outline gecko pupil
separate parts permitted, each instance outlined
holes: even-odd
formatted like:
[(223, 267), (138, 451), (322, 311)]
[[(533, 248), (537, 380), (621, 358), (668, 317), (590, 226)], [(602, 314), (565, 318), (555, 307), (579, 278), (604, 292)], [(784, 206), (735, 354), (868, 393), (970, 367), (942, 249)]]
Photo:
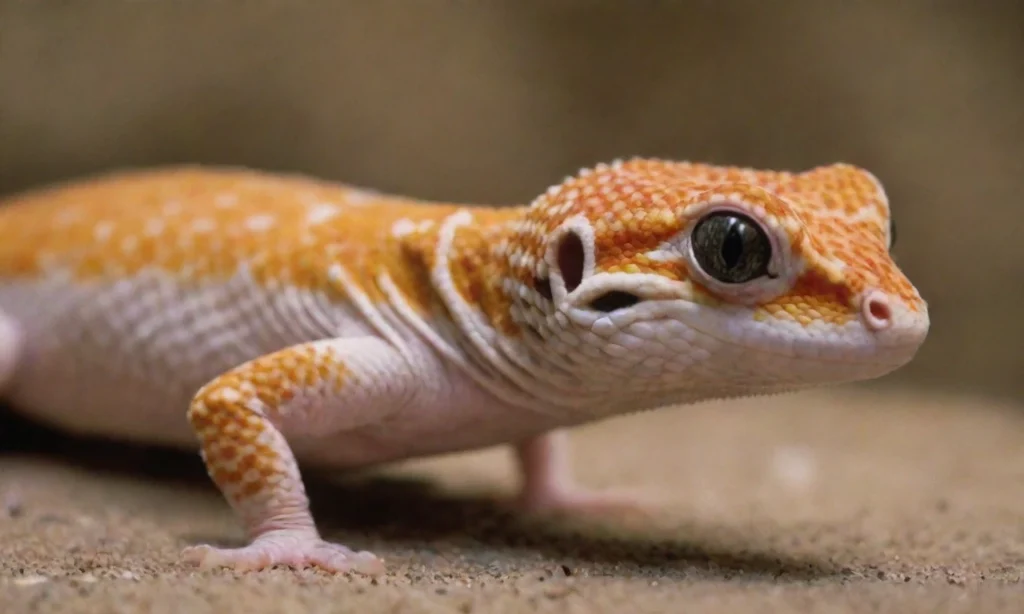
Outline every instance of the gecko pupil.
[(742, 225), (742, 222), (733, 222), (726, 232), (721, 252), (722, 259), (728, 269), (733, 269), (740, 264), (744, 249), (742, 228), (736, 228)]
[(706, 274), (723, 283), (744, 283), (768, 274), (768, 264), (771, 258), (771, 245), (767, 236), (758, 224), (747, 216), (733, 212), (717, 212), (707, 216), (695, 226), (691, 238), (693, 253), (698, 264)]

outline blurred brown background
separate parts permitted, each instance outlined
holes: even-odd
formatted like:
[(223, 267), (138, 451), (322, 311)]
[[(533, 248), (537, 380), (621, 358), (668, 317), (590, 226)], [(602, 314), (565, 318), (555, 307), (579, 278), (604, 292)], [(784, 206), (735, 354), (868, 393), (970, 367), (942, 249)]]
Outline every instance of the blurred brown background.
[(933, 333), (916, 361), (886, 382), (1020, 398), (1024, 395), (1024, 249), (1021, 201), (1024, 176), (1024, 4), (1009, 2), (663, 2), (417, 1), (104, 1), (0, 0), (0, 193), (115, 167), (181, 162), (227, 163), (297, 171), (422, 197), (502, 203), (522, 202), (583, 165), (634, 154), (795, 169), (841, 160), (869, 167), (886, 183), (900, 224), (899, 261), (932, 305)]
[[(0, 423), (0, 611), (171, 611), (178, 599), (192, 611), (352, 611), (673, 612), (684, 602), (688, 612), (1018, 612), (1024, 569), (1022, 417), (1024, 371), (1024, 3), (903, 0), (693, 0), (318, 0), (0, 0), (0, 194), (118, 167), (199, 161), (295, 171), (426, 198), (504, 203), (524, 202), (577, 168), (619, 157), (644, 155), (793, 169), (846, 160), (872, 169), (887, 186), (899, 225), (898, 260), (931, 304), (932, 334), (915, 362), (871, 387), (909, 385), (912, 391), (813, 393), (650, 413), (577, 431), (577, 467), (585, 485), (636, 487), (670, 495), (663, 514), (643, 522), (645, 541), (618, 526), (614, 541), (511, 520), (478, 494), (515, 487), (504, 449), (417, 466), (447, 487), (439, 493), (309, 482), (319, 523), (329, 538), (384, 554), (393, 571), (369, 591), (358, 580), (280, 570), (241, 577), (184, 569), (177, 554), (184, 545), (238, 535), (239, 525), (204, 475), (197, 454), (148, 460), (104, 442), (84, 450), (62, 439), (49, 448), (75, 454), (60, 464), (34, 454), (35, 437)], [(953, 392), (1002, 397), (991, 402), (947, 395)], [(169, 480), (165, 474), (188, 468), (193, 479)]]

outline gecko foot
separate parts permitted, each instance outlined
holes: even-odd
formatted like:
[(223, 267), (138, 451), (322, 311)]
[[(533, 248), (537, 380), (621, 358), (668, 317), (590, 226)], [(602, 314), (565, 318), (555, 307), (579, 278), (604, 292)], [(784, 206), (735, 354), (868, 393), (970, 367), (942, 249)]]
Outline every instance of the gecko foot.
[(186, 548), (181, 555), (185, 561), (197, 565), (202, 569), (211, 569), (225, 567), (240, 571), (256, 571), (279, 565), (297, 569), (314, 566), (331, 572), (340, 573), (351, 571), (368, 575), (379, 575), (385, 571), (383, 562), (373, 554), (365, 551), (357, 552), (339, 544), (329, 543), (310, 533), (287, 530), (278, 530), (262, 534), (249, 545), (238, 548), (218, 548), (207, 545), (202, 545)]

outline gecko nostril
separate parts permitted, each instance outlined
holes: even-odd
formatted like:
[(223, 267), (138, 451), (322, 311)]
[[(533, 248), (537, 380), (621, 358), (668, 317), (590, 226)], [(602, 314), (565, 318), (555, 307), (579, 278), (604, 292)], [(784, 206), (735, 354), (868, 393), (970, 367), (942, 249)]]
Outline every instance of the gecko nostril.
[(887, 295), (881, 291), (873, 290), (865, 296), (862, 308), (862, 314), (865, 324), (872, 330), (878, 331), (886, 329), (890, 326), (892, 319), (892, 310), (890, 305), (890, 301)]

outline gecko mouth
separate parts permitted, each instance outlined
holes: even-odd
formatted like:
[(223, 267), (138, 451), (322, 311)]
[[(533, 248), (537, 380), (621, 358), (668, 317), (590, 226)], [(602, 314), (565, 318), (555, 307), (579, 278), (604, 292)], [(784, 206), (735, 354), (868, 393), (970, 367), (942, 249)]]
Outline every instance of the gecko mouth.
[[(702, 336), (739, 352), (757, 352), (760, 361), (773, 359), (856, 369), (885, 372), (899, 368), (913, 358), (924, 339), (928, 328), (927, 314), (923, 317), (894, 306), (893, 325), (882, 331), (870, 331), (858, 318), (841, 325), (818, 322), (807, 324), (783, 319), (757, 320), (752, 308), (737, 306), (707, 306), (683, 299), (645, 301), (630, 308), (579, 322), (610, 341), (617, 333), (649, 338), (651, 331), (663, 331), (657, 338)], [(630, 331), (636, 325), (642, 325), (644, 330)]]
[(706, 308), (682, 310), (682, 320), (694, 331), (729, 346), (784, 360), (887, 371), (895, 370), (911, 360), (923, 342), (928, 326), (927, 320), (902, 312), (897, 324), (880, 333), (871, 332), (859, 319), (840, 325), (815, 322), (807, 325), (792, 321), (777, 319), (766, 321), (754, 320), (752, 311), (739, 310), (730, 314), (719, 311), (709, 315)]

